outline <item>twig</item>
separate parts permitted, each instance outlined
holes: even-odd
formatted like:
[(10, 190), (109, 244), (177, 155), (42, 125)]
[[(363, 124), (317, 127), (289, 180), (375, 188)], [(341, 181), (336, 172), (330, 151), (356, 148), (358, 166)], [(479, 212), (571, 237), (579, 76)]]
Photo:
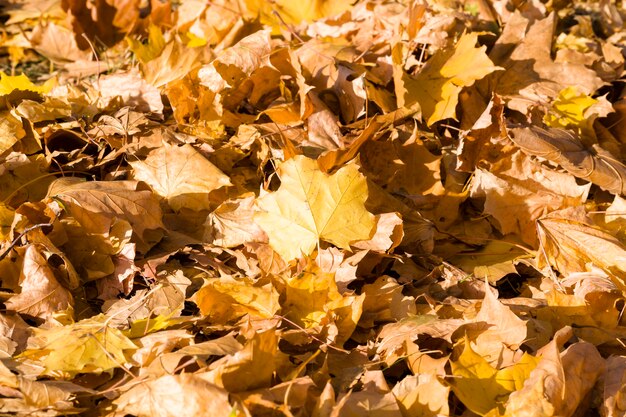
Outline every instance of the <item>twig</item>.
[(52, 225), (51, 223), (43, 223), (41, 224), (37, 224), (30, 227), (21, 232), (11, 243), (8, 248), (3, 251), (0, 255), (0, 261), (4, 259), (8, 254), (26, 234), (36, 229), (49, 226), (53, 226)]

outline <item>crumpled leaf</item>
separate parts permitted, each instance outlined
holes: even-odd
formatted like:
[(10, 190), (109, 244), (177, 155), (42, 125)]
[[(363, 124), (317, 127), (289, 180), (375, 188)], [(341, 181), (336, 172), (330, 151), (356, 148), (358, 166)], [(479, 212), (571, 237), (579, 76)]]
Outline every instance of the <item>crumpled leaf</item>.
[(205, 224), (204, 240), (225, 247), (235, 247), (248, 242), (263, 240), (264, 233), (254, 221), (254, 196), (249, 196), (239, 199), (226, 201), (219, 206), (207, 217)]
[(548, 101), (557, 97), (560, 91), (569, 86), (577, 86), (580, 92), (586, 94), (591, 94), (601, 87), (603, 82), (596, 72), (580, 63), (574, 62), (555, 62), (552, 57), (552, 40), (556, 27), (558, 18), (554, 11), (542, 19), (531, 19), (516, 11), (505, 26), (502, 34), (494, 46), (489, 56), (495, 64), (504, 67), (505, 71), (494, 74), (495, 92), (508, 99), (507, 106), (523, 113), (534, 103)]
[(567, 130), (554, 128), (546, 129), (535, 126), (510, 129), (511, 140), (519, 146), (525, 153), (545, 158), (560, 165), (569, 172), (580, 179), (591, 182), (612, 193), (626, 195), (626, 167), (623, 163), (608, 152), (597, 145), (593, 145), (591, 149), (587, 148), (575, 134)]
[(596, 381), (605, 369), (605, 362), (595, 347), (590, 343), (582, 341), (573, 344), (559, 354), (560, 347), (571, 335), (572, 328), (565, 327), (557, 332), (553, 341), (542, 349), (543, 353), (541, 358), (524, 383), (522, 388), (511, 394), (506, 405), (505, 416), (535, 415), (549, 416), (572, 416), (585, 396), (593, 387)]
[(23, 128), (21, 120), (8, 111), (2, 111), (0, 114), (0, 154), (11, 149), (11, 147), (27, 134)]
[(609, 233), (590, 223), (581, 209), (570, 209), (551, 213), (538, 220), (537, 225), (539, 237), (542, 247), (542, 253), (537, 255), (541, 263), (548, 263), (563, 274), (588, 271), (592, 265), (601, 269), (608, 274), (614, 284), (624, 291), (626, 284), (623, 277), (626, 270), (626, 249), (620, 241)]
[(298, 325), (306, 329), (313, 328), (325, 328), (331, 325), (336, 327), (336, 333), (332, 338), (340, 347), (348, 339), (355, 329), (362, 313), (365, 295), (343, 295), (339, 293), (334, 274), (321, 271), (317, 264), (312, 264), (299, 274), (286, 280), (285, 285), (285, 301), (282, 305), (285, 316)]
[(497, 227), (503, 234), (516, 233), (520, 235), (525, 242), (534, 245), (537, 240), (534, 224), (537, 219), (552, 211), (580, 205), (586, 200), (589, 189), (589, 185), (580, 186), (572, 176), (549, 169), (534, 161), (519, 151), (511, 157), (510, 166), (490, 170), (478, 168), (472, 181), (471, 196), (476, 197), (485, 197), (485, 212), (492, 215), (497, 222)]
[(328, 175), (319, 170), (315, 161), (302, 156), (297, 156), (281, 164), (278, 169), (281, 185), (278, 191), (264, 195), (257, 200), (257, 206), (262, 210), (255, 215), (255, 221), (268, 234), (271, 247), (288, 261), (311, 253), (321, 240), (327, 241), (341, 248), (349, 248), (349, 243), (370, 238), (375, 225), (374, 216), (366, 210), (364, 204), (367, 197), (367, 187), (365, 179), (354, 162), (346, 165), (333, 174)]
[(367, 371), (363, 378), (363, 389), (357, 392), (350, 391), (337, 401), (337, 405), (334, 407), (330, 417), (356, 417), (366, 415), (373, 417), (401, 417), (402, 413), (394, 396), (386, 383), (381, 371)]
[(73, 298), (69, 290), (61, 285), (43, 255), (41, 246), (33, 244), (28, 246), (25, 253), (20, 279), (21, 293), (12, 297), (5, 302), (8, 309), (35, 317), (47, 318), (61, 311), (70, 309), (73, 305)]
[(136, 235), (146, 244), (151, 240), (147, 233), (163, 227), (161, 209), (156, 198), (151, 191), (145, 189), (137, 181), (97, 181), (87, 182), (65, 181), (61, 179), (54, 182), (49, 189), (49, 196), (60, 201), (68, 211), (83, 227), (87, 232), (101, 234), (108, 234), (117, 218), (126, 220), (133, 228)]
[(198, 375), (207, 381), (224, 388), (229, 392), (239, 392), (268, 386), (277, 365), (276, 356), (278, 352), (278, 338), (274, 328), (270, 327), (262, 331), (256, 332), (246, 343), (243, 349), (234, 354), (225, 357), (214, 365), (212, 370)]

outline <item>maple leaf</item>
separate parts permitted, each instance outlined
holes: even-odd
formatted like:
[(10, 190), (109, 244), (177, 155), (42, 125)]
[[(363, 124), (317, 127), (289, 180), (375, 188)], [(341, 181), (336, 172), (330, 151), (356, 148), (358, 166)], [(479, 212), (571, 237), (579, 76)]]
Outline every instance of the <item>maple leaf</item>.
[(310, 21), (339, 14), (350, 9), (353, 2), (349, 0), (331, 1), (333, 0), (306, 0), (300, 3), (294, 3), (287, 0), (279, 0), (269, 3), (259, 0), (246, 0), (245, 3), (248, 9), (251, 13), (260, 15), (262, 22), (273, 26), (277, 28), (284, 22), (296, 24), (306, 21)]
[(5, 96), (17, 90), (22, 91), (30, 91), (42, 94), (49, 93), (56, 83), (56, 79), (50, 79), (41, 85), (37, 85), (31, 82), (28, 77), (24, 74), (13, 76), (8, 75), (1, 71), (0, 72), (0, 96)]
[(144, 64), (158, 57), (162, 52), (166, 44), (165, 39), (159, 27), (151, 23), (148, 28), (148, 38), (145, 43), (131, 37), (126, 37), (126, 40), (131, 50), (139, 60)]
[[(447, 118), (456, 118), (456, 106), (458, 102), (458, 97), (463, 88), (470, 86), (487, 75), (502, 68), (495, 66), (485, 53), (486, 46), (475, 47), (478, 35), (474, 33), (465, 33), (458, 41), (454, 48), (447, 48), (438, 52), (429, 60), (415, 78), (396, 68), (396, 91), (399, 107), (409, 107), (416, 102), (420, 105), (423, 116), (429, 125)], [(400, 57), (396, 51), (394, 58), (394, 65), (401, 65)]]
[(158, 229), (163, 227), (161, 218), (162, 214), (157, 200), (151, 191), (141, 189), (140, 183), (134, 181), (102, 182), (86, 182), (66, 181), (62, 179), (56, 181), (49, 189), (50, 196), (62, 202), (69, 212), (83, 227), (88, 233), (107, 234), (115, 223), (115, 219), (124, 219), (129, 222), (140, 239), (146, 239), (145, 232)]
[(153, 416), (157, 417), (178, 416), (183, 417), (204, 416), (208, 417), (216, 415), (227, 416), (235, 416), (236, 408), (230, 405), (227, 391), (212, 384), (193, 374), (182, 374), (178, 375), (166, 375), (156, 379), (140, 383), (124, 393), (114, 401), (116, 408), (112, 415), (121, 417), (130, 414), (140, 417), (146, 417)]
[(399, 404), (403, 417), (416, 416), (425, 416), (450, 415), (448, 400), (450, 389), (440, 378), (433, 374), (429, 373), (418, 373), (420, 374), (407, 376), (401, 381), (395, 385), (392, 391)]
[(102, 372), (124, 366), (128, 363), (127, 354), (138, 348), (135, 344), (123, 335), (119, 330), (107, 326), (105, 316), (100, 315), (68, 325), (49, 329), (35, 329), (34, 334), (28, 341), (28, 349), (21, 353), (17, 358), (22, 361), (33, 361), (43, 366), (43, 375), (75, 375), (79, 373)]
[(509, 394), (521, 388), (523, 384), (539, 361), (537, 358), (525, 353), (515, 365), (499, 370), (495, 369), (481, 356), (474, 351), (466, 339), (463, 351), (456, 361), (450, 361), (452, 373), (455, 377), (451, 382), (452, 390), (471, 411), (483, 416), (493, 409), (505, 403)]
[(229, 178), (189, 144), (178, 146), (164, 142), (160, 147), (150, 152), (144, 161), (130, 161), (134, 171), (134, 177), (149, 184), (156, 193), (167, 200), (170, 207), (177, 211), (186, 208), (194, 210), (202, 210), (212, 208), (208, 197), (209, 193), (219, 188), (231, 185)]
[(334, 174), (328, 175), (320, 171), (315, 161), (303, 156), (296, 156), (279, 166), (277, 171), (281, 181), (280, 190), (265, 195), (257, 199), (257, 205), (262, 211), (255, 215), (255, 221), (268, 234), (272, 248), (286, 260), (291, 260), (311, 253), (322, 239), (342, 248), (348, 249), (351, 242), (370, 238), (375, 225), (374, 216), (366, 210), (364, 204), (367, 198), (367, 187), (365, 179), (354, 162), (345, 165)]
[(544, 116), (544, 122), (551, 127), (567, 127), (571, 125), (577, 126), (583, 123), (586, 119), (584, 115), (585, 111), (590, 107), (594, 105), (598, 101), (588, 96), (579, 92), (576, 87), (570, 86), (560, 91), (558, 96), (552, 104), (553, 112)]
[(194, 295), (193, 299), (199, 307), (202, 314), (207, 316), (215, 323), (225, 323), (241, 317), (246, 313), (253, 317), (271, 318), (279, 310), (278, 293), (270, 284), (260, 285), (253, 285), (249, 280), (237, 280), (225, 277), (210, 280)]
[(342, 345), (350, 337), (361, 317), (365, 295), (343, 295), (339, 293), (334, 274), (321, 271), (316, 264), (310, 263), (303, 272), (285, 281), (285, 301), (282, 305), (285, 316), (292, 320), (298, 325), (307, 328), (322, 328), (332, 325), (336, 326), (335, 343)]

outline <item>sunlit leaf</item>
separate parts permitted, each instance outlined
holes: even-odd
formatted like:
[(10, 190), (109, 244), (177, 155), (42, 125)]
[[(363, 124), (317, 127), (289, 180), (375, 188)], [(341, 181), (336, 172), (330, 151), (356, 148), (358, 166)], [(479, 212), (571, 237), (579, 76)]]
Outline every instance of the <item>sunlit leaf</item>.
[(102, 372), (128, 365), (127, 355), (138, 347), (133, 343), (118, 330), (107, 325), (105, 316), (97, 316), (74, 324), (46, 329), (36, 329), (34, 335), (29, 340), (28, 348), (17, 358), (21, 360), (34, 361), (44, 367), (43, 373), (50, 376), (73, 375), (80, 373)]
[[(470, 86), (487, 75), (502, 68), (494, 65), (485, 52), (487, 46), (475, 47), (478, 35), (474, 33), (466, 33), (459, 39), (454, 48), (447, 48), (436, 53), (426, 64), (415, 78), (403, 73), (395, 76), (400, 86), (396, 86), (399, 106), (409, 107), (417, 101), (420, 105), (423, 116), (429, 125), (441, 120), (449, 118), (456, 118), (456, 106), (458, 102), (458, 97), (463, 88)], [(396, 58), (395, 65), (401, 65), (400, 58)]]
[(164, 142), (161, 147), (151, 152), (144, 161), (130, 161), (134, 171), (134, 177), (149, 184), (156, 193), (167, 200), (170, 206), (175, 210), (186, 208), (197, 210), (209, 209), (211, 207), (208, 195), (212, 191), (225, 186), (231, 185), (229, 178), (190, 145), (177, 146)]
[(311, 253), (321, 239), (343, 248), (348, 248), (351, 242), (368, 239), (371, 235), (375, 224), (373, 215), (366, 210), (364, 204), (367, 197), (367, 185), (365, 179), (354, 162), (346, 165), (333, 174), (328, 175), (320, 171), (315, 161), (302, 156), (297, 156), (281, 164), (278, 169), (281, 185), (278, 191), (266, 194), (257, 200), (257, 205), (262, 211), (255, 216), (255, 220), (270, 237), (270, 245), (288, 261)]

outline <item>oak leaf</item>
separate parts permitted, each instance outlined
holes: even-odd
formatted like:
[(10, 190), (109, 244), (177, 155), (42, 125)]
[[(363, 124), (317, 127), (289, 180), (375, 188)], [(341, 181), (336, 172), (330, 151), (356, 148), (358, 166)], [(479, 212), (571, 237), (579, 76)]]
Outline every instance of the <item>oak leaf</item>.
[(364, 208), (368, 193), (365, 178), (359, 171), (355, 162), (347, 164), (335, 173), (328, 175), (321, 171), (314, 160), (301, 156), (296, 157), (283, 163), (278, 169), (281, 185), (278, 191), (264, 195), (257, 200), (257, 206), (262, 210), (255, 215), (255, 221), (268, 234), (271, 247), (288, 261), (311, 253), (321, 239), (342, 248), (349, 249), (351, 242), (369, 239), (375, 226), (374, 216)]

